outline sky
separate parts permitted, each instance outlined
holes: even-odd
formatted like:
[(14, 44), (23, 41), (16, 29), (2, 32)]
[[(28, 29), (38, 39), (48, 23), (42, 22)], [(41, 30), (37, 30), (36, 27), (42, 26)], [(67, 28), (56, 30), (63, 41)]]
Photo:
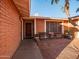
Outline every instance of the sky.
[[(64, 13), (62, 8), (64, 5), (64, 0), (60, 0), (59, 4), (57, 4), (51, 5), (51, 0), (31, 0), (31, 7), (30, 12), (30, 16), (41, 16), (48, 17), (61, 18), (67, 18), (66, 14)], [(79, 11), (77, 14), (76, 11), (76, 10), (79, 6), (79, 1), (73, 0), (71, 0), (70, 3), (70, 14), (71, 18), (73, 16), (79, 15)]]

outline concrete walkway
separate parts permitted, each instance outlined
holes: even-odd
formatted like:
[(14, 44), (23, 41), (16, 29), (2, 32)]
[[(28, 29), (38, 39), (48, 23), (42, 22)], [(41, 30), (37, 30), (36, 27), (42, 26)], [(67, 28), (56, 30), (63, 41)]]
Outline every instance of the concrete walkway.
[(23, 40), (23, 41), (20, 46), (18, 50), (16, 52), (12, 59), (42, 59), (42, 56), (38, 47), (35, 42), (31, 39), (26, 39), (28, 40)]

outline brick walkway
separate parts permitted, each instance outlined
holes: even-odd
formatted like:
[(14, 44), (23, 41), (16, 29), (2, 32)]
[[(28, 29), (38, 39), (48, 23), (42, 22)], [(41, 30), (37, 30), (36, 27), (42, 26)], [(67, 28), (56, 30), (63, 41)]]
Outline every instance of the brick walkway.
[(50, 39), (52, 40), (48, 39), (50, 40), (42, 40), (39, 42), (38, 43), (38, 47), (36, 44), (33, 40), (24, 40), (20, 46), (20, 47), (15, 54), (12, 59), (79, 59), (79, 40), (77, 39), (72, 40), (64, 39)]
[[(75, 40), (68, 40), (68, 39), (52, 39), (52, 40), (43, 40), (38, 43), (38, 45), (40, 49), (43, 57), (43, 59), (78, 59), (78, 55), (79, 55), (79, 49), (77, 49), (79, 47), (79, 43), (78, 43), (79, 41), (75, 41)], [(75, 46), (74, 44), (76, 44)], [(77, 46), (76, 45), (77, 45)]]
[(39, 49), (35, 42), (32, 40), (24, 40), (21, 44), (19, 48), (16, 52), (12, 59), (42, 59), (42, 57)]

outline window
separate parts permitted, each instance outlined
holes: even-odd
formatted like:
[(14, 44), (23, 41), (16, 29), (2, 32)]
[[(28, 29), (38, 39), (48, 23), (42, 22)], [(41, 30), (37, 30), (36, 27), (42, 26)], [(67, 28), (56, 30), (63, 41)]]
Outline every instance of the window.
[(47, 22), (46, 25), (46, 32), (51, 32), (58, 33), (62, 33), (62, 25), (60, 23), (62, 22)]

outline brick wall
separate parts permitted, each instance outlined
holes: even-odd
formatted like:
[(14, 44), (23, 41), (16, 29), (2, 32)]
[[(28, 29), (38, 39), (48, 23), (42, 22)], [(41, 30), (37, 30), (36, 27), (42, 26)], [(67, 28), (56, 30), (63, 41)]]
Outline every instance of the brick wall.
[(44, 32), (44, 24), (45, 24), (43, 19), (36, 19), (36, 33), (43, 32)]
[(13, 4), (12, 0), (0, 0), (0, 59), (10, 59), (10, 58), (16, 50), (19, 45), (21, 40), (20, 41), (21, 37), (21, 24), (20, 20), (19, 15), (14, 5)]

